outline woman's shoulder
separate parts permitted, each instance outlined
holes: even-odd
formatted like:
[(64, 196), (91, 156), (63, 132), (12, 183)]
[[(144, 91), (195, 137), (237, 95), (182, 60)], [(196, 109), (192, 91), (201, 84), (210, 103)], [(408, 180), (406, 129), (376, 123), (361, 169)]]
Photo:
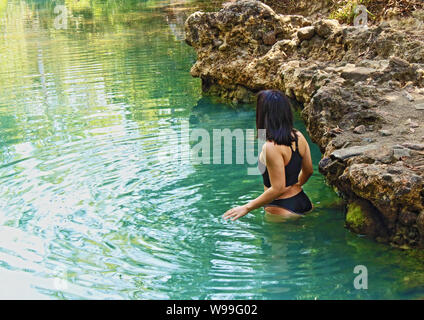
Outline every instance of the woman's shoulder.
[(280, 155), (283, 153), (283, 149), (282, 149), (284, 146), (276, 144), (275, 142), (271, 141), (266, 141), (264, 145), (262, 150), (266, 152), (264, 153), (268, 156), (275, 156)]
[(302, 133), (302, 132), (296, 129), (294, 129), (298, 139), (298, 142), (306, 142), (306, 139)]
[(294, 131), (298, 137), (304, 138), (304, 137), (301, 131), (295, 128), (294, 127)]
[(298, 139), (298, 143), (299, 151), (302, 157), (304, 154), (307, 149), (309, 145), (308, 142), (302, 133), (298, 130), (296, 130), (296, 132)]
[(265, 142), (263, 146), (263, 150), (268, 151), (272, 151), (277, 150), (279, 146), (275, 143), (276, 142), (270, 141), (269, 140)]

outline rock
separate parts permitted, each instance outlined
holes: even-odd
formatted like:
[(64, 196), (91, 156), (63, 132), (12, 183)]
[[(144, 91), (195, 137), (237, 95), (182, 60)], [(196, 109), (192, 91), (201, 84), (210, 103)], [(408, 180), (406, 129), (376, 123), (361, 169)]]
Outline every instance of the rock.
[(424, 209), (418, 216), (416, 221), (417, 227), (421, 236), (421, 239), (424, 239)]
[(367, 151), (366, 154), (367, 155), (374, 160), (385, 164), (389, 164), (394, 162), (397, 160), (394, 156), (393, 153), (394, 155), (393, 149), (384, 146), (380, 148), (375, 150)]
[(265, 45), (269, 45), (271, 46), (275, 44), (276, 42), (276, 35), (275, 31), (273, 31), (266, 33), (263, 37), (263, 41)]
[(403, 172), (402, 169), (394, 167), (390, 167), (392, 168), (389, 168), (388, 167), (387, 172), (391, 174), (398, 175), (402, 173)]
[(410, 65), (410, 63), (406, 60), (399, 57), (394, 56), (392, 57), (391, 58), (389, 64), (390, 66), (397, 67), (408, 68)]
[(391, 174), (387, 173), (382, 175), (382, 179), (386, 181), (391, 182), (393, 181), (393, 176)]
[(302, 41), (305, 40), (310, 40), (315, 34), (315, 27), (311, 26), (307, 26), (309, 27), (304, 27), (299, 29), (297, 33), (298, 38)]
[(332, 160), (330, 158), (326, 157), (325, 157), (321, 159), (319, 163), (319, 168), (322, 169), (326, 167), (332, 163)]
[(410, 128), (418, 128), (419, 126), (419, 124), (418, 123), (413, 121), (410, 119), (408, 119), (405, 123), (405, 124), (410, 126)]
[(353, 229), (356, 233), (360, 233), (365, 234), (367, 233), (364, 229), (368, 228), (370, 223), (370, 222), (365, 213), (360, 206), (354, 203), (352, 203), (348, 205), (348, 209), (346, 217), (346, 224), (347, 224), (349, 228)]
[(378, 212), (373, 208), (371, 204), (363, 200), (358, 199), (348, 204), (348, 208), (346, 216), (346, 226), (350, 229), (357, 233), (369, 235), (374, 237), (386, 235), (386, 230), (384, 230), (384, 226), (380, 223), (378, 216)]
[(404, 91), (403, 94), (410, 102), (413, 102), (415, 100), (411, 94), (406, 91)]
[(346, 159), (355, 156), (362, 155), (364, 152), (376, 149), (378, 147), (375, 145), (368, 145), (366, 146), (355, 146), (347, 148), (336, 150), (332, 152), (330, 156), (335, 159), (345, 160)]
[(399, 219), (402, 224), (407, 226), (411, 226), (412, 225), (416, 222), (417, 218), (417, 214), (407, 211), (406, 212), (402, 212), (399, 216)]
[(409, 150), (407, 149), (393, 149), (393, 156), (397, 159), (401, 159), (403, 157), (410, 157), (411, 155)]
[(375, 142), (375, 139), (367, 137), (365, 138), (364, 139), (363, 137), (362, 142), (368, 143), (372, 143)]
[(416, 175), (412, 175), (410, 179), (411, 183), (416, 184), (421, 184), (423, 180), (424, 179), (420, 176)]
[(340, 29), (340, 25), (337, 20), (327, 19), (323, 19), (325, 20), (320, 20), (314, 24), (316, 32), (319, 36), (323, 38), (327, 38), (332, 34), (333, 34)]
[(424, 144), (405, 143), (403, 143), (402, 146), (408, 148), (408, 149), (417, 150), (419, 151), (424, 150)]
[(292, 26), (296, 28), (300, 28), (311, 25), (311, 22), (302, 15), (295, 15), (289, 14), (291, 15), (280, 15), (280, 17), (281, 21), (285, 24), (289, 24)]
[(379, 25), (380, 28), (390, 28), (390, 26), (389, 22), (385, 21), (382, 21)]
[(359, 125), (361, 126), (356, 126), (358, 127), (354, 128), (353, 132), (357, 134), (362, 134), (366, 132), (366, 128), (365, 125)]
[(424, 103), (420, 103), (420, 104), (415, 105), (415, 109), (418, 110), (424, 110)]
[(363, 81), (369, 78), (372, 74), (376, 72), (376, 70), (371, 68), (359, 67), (357, 67), (353, 65), (348, 65), (348, 66), (342, 69), (341, 76), (342, 78), (355, 81)]
[(220, 47), (223, 43), (223, 41), (219, 39), (214, 39), (213, 42), (213, 46), (216, 47)]
[(378, 131), (381, 136), (390, 136), (393, 134), (388, 130), (380, 130)]
[[(333, 139), (333, 144), (336, 149), (338, 149), (346, 147), (345, 144), (349, 142), (350, 141), (346, 141), (348, 140), (341, 138), (343, 137), (339, 135), (338, 137), (337, 135), (335, 139)], [(340, 140), (339, 138), (340, 136)], [(330, 132), (331, 134), (331, 131)]]
[(237, 101), (241, 101), (245, 103), (248, 103), (252, 101), (251, 96), (252, 96), (251, 92), (244, 87), (242, 86), (238, 86), (238, 89), (234, 91), (234, 97), (235, 97)]
[(319, 171), (324, 174), (329, 174), (337, 176), (341, 174), (345, 169), (345, 164), (337, 160), (333, 160), (329, 158), (324, 158), (320, 161), (319, 166)]

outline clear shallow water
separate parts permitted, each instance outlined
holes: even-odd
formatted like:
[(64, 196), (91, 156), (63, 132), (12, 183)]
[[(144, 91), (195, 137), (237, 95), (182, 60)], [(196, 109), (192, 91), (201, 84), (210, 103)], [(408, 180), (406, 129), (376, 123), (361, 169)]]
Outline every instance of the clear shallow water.
[[(247, 175), (247, 165), (195, 164), (187, 161), (159, 160), (158, 155), (163, 149), (178, 150), (181, 124), (189, 123), (190, 129), (254, 129), (254, 112), (250, 105), (236, 110), (202, 96), (198, 79), (192, 79), (188, 72), (195, 59), (195, 53), (181, 40), (185, 16), (206, 4), (201, 2), (137, 1), (65, 1), (72, 12), (67, 31), (53, 28), (54, 15), (51, 1), (0, 1), (0, 298), (80, 298), (145, 299), (367, 299), (420, 298), (424, 296), (424, 268), (419, 254), (399, 251), (353, 234), (343, 228), (344, 214), (336, 194), (326, 185), (317, 170), (305, 189), (315, 204), (316, 210), (304, 219), (286, 223), (265, 222), (261, 209), (234, 223), (222, 221), (221, 215), (230, 207), (241, 204), (259, 195), (262, 189), (260, 177)], [(367, 265), (369, 275), (368, 290), (354, 290), (355, 265)], [(320, 158), (319, 149), (313, 144), (312, 149), (315, 166)], [(305, 133), (304, 125), (298, 120), (296, 126)], [(170, 128), (176, 133), (169, 137)]]

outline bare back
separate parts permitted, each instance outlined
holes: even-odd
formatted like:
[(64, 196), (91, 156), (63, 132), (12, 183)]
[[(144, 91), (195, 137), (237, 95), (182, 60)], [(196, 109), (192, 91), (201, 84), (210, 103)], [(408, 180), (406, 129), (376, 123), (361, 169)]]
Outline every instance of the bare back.
[[(283, 199), (291, 197), (299, 193), (302, 189), (302, 185), (306, 182), (304, 178), (302, 178), (302, 172), (312, 172), (312, 162), (309, 145), (301, 132), (296, 130), (298, 140), (297, 145), (298, 151), (302, 159), (302, 169), (300, 173), (298, 178), (299, 182), (289, 187), (287, 191), (280, 197), (277, 199)], [(296, 150), (296, 142), (293, 142), (291, 147), (284, 145), (276, 145), (272, 142), (266, 142), (263, 147), (259, 158), (262, 163), (266, 165), (266, 144), (269, 143), (274, 144), (278, 151), (281, 156), (285, 167), (289, 164), (293, 155), (293, 150)], [(264, 190), (267, 190), (267, 187), (264, 187)]]

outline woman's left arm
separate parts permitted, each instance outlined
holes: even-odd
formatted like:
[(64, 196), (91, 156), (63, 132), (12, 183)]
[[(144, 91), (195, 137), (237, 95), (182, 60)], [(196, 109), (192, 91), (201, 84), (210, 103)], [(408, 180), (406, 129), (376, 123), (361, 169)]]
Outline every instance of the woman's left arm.
[(266, 155), (266, 160), (268, 172), (270, 177), (271, 187), (269, 188), (257, 198), (242, 206), (236, 207), (229, 210), (223, 216), (226, 220), (231, 218), (233, 221), (245, 215), (251, 211), (271, 202), (282, 195), (287, 190), (285, 182), (285, 172), (284, 159), (273, 142), (268, 142), (265, 149)]

